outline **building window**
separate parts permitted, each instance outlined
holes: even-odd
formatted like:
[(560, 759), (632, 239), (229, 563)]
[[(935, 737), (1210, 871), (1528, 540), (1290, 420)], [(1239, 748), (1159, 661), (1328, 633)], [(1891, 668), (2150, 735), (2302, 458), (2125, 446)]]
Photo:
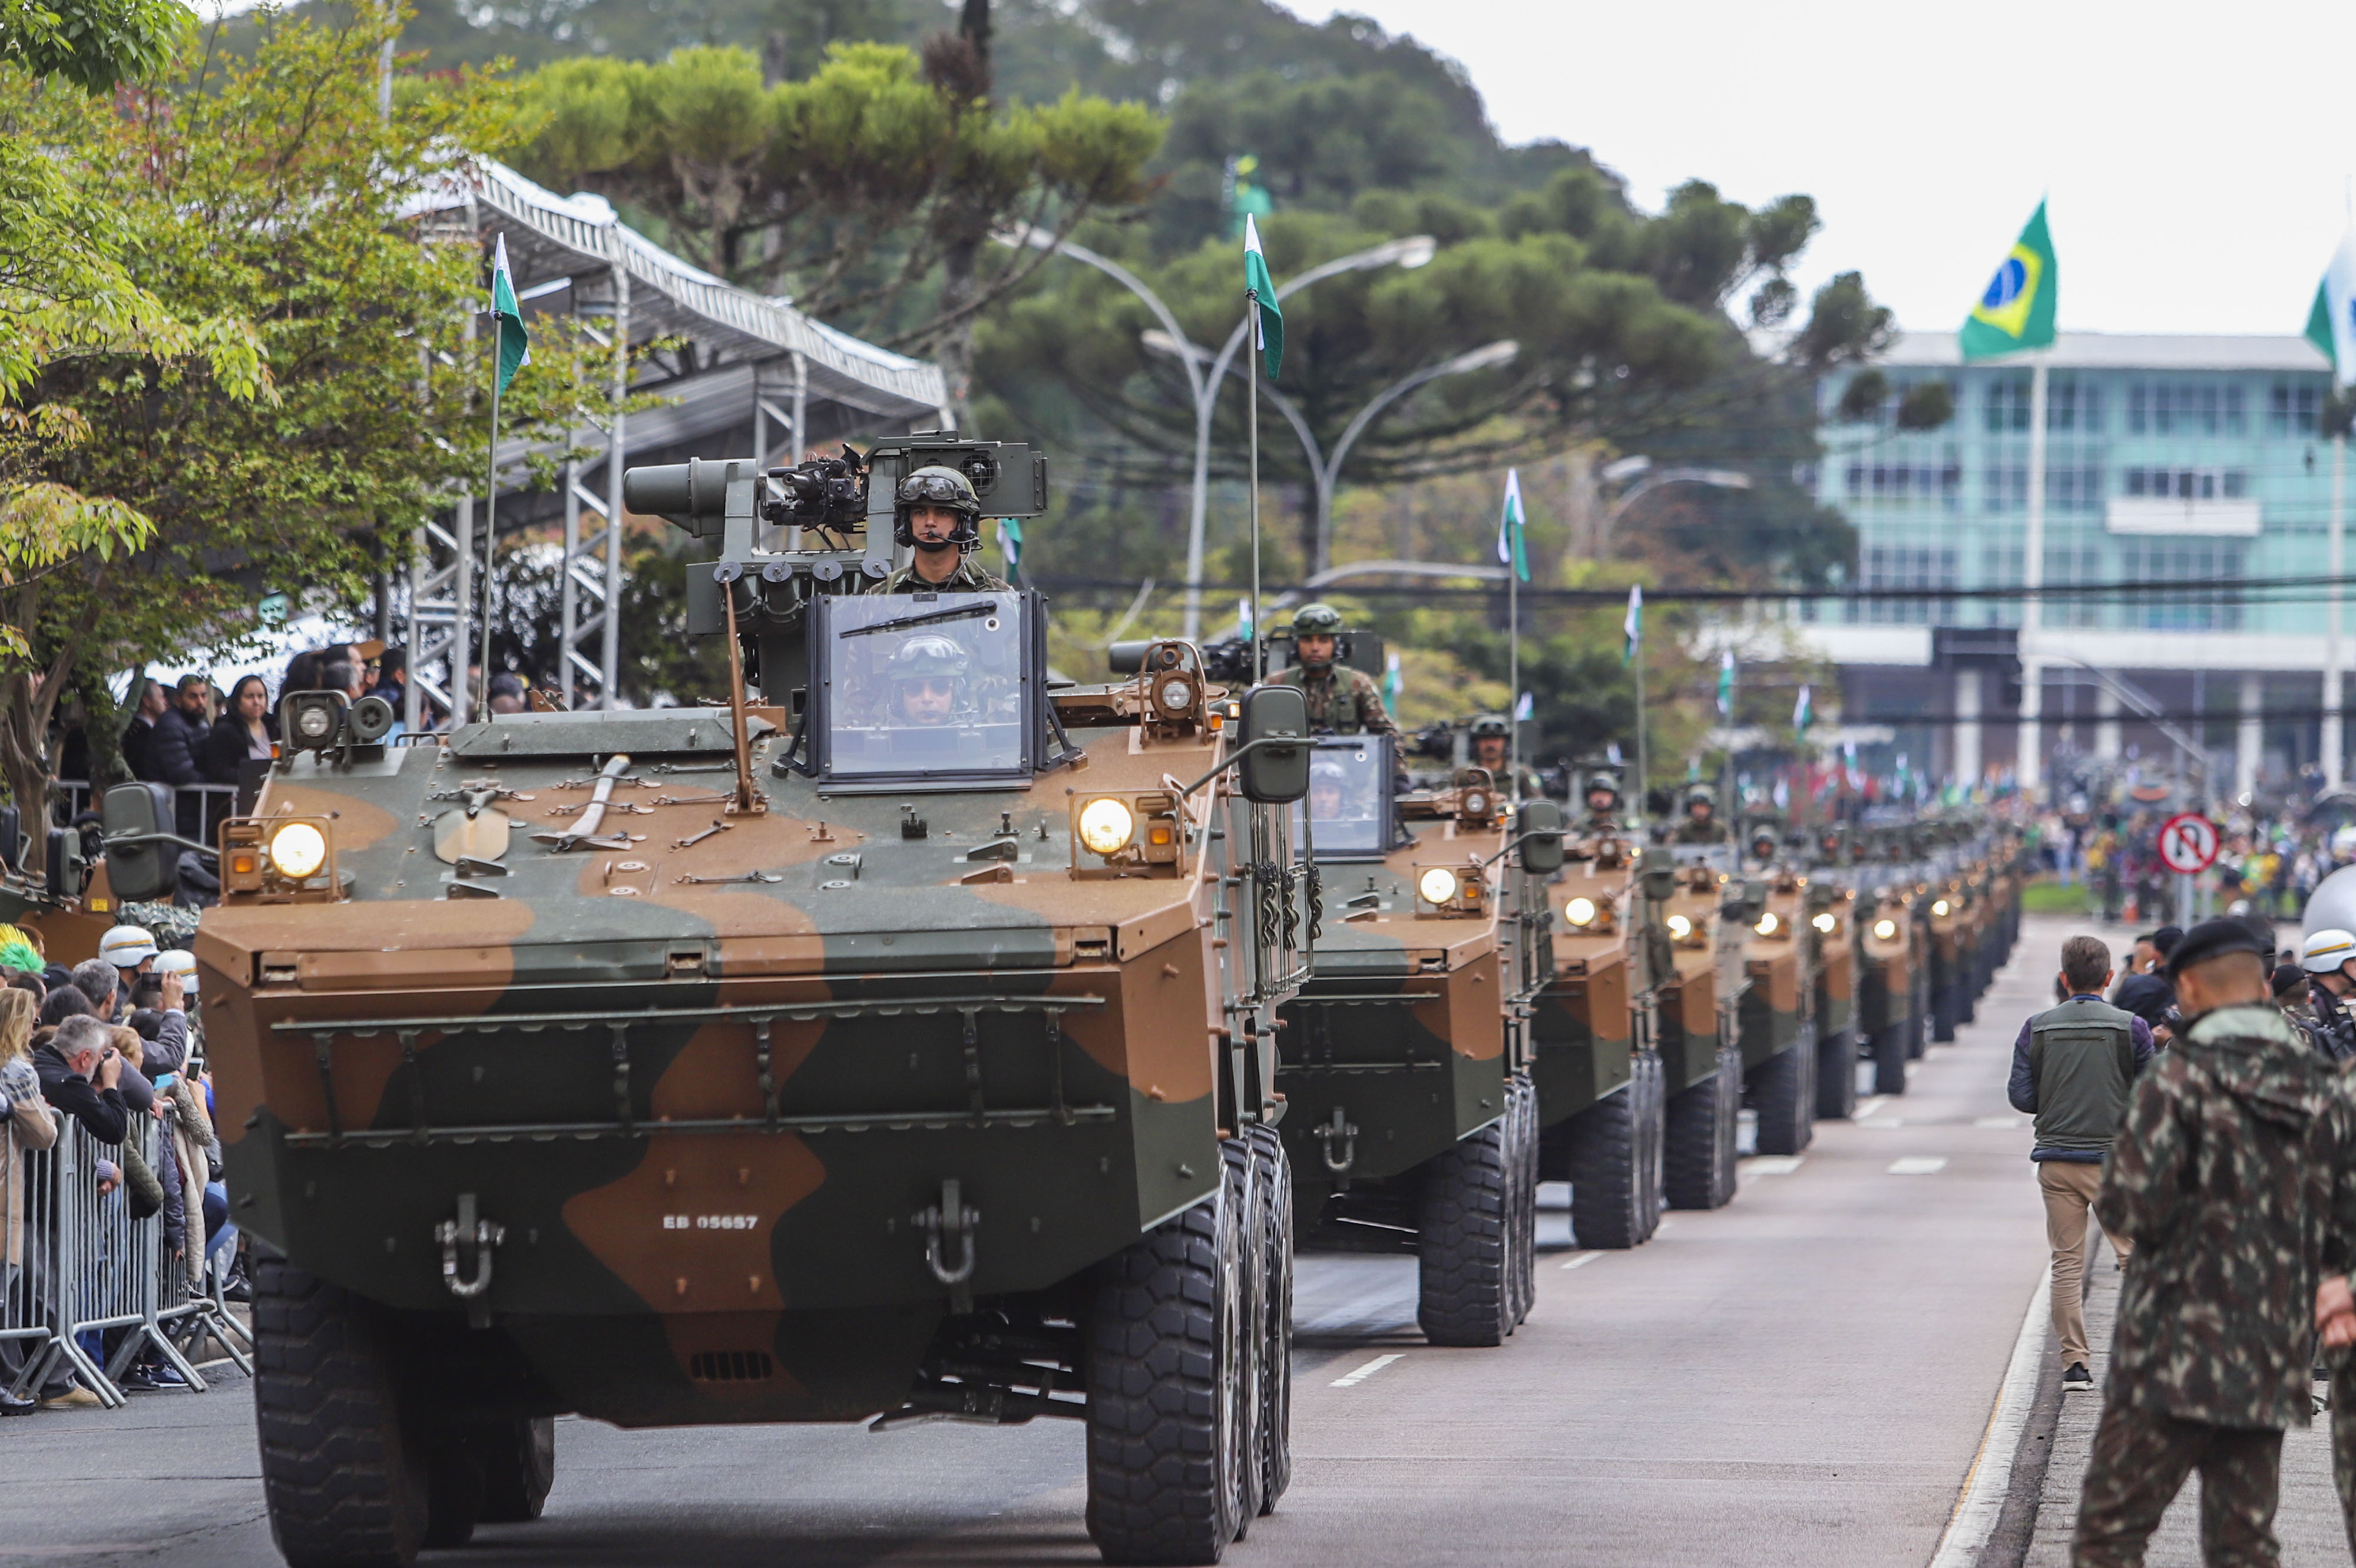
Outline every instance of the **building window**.
[(2218, 435), (2221, 425), (2230, 433), (2239, 433), (2243, 424), (2242, 399), (2239, 386), (2219, 387), (2212, 383), (2136, 382), (2129, 388), (2127, 422), (2129, 434), (2179, 435)]
[(2029, 428), (2030, 384), (2026, 376), (2005, 376), (1989, 381), (1986, 413), (1986, 428), (1992, 433), (2025, 431)]
[(2155, 467), (2126, 468), (2123, 477), (2123, 490), (2127, 497), (2199, 500), (2244, 498), (2248, 491), (2246, 470), (2184, 467)]
[(2320, 385), (2308, 380), (2297, 382), (2276, 381), (2271, 388), (2267, 428), (2269, 434), (2279, 435), (2310, 435), (2315, 433), (2321, 392)]
[[(1957, 585), (1958, 552), (1954, 548), (1869, 543), (1860, 553), (1860, 590), (1911, 590), (1918, 593), (1927, 590), (1952, 589)], [(1869, 601), (1869, 618), (1878, 624), (1929, 624), (1934, 619), (1944, 623), (1953, 619), (1954, 601), (1922, 598)]]
[(1939, 462), (1849, 462), (1844, 474), (1846, 493), (1850, 499), (1868, 499), (1886, 505), (1938, 499), (1950, 510), (1958, 506), (1960, 491), (1960, 464), (1951, 446)]
[(1993, 512), (2026, 510), (2028, 468), (2022, 464), (1991, 464), (1984, 471), (1984, 510)]
[(2093, 381), (2082, 381), (2072, 375), (2055, 376), (2050, 384), (2047, 422), (2049, 431), (2098, 433), (2104, 429), (2104, 401), (2102, 385)]
[(2098, 464), (2080, 464), (2049, 465), (2047, 471), (2047, 503), (2049, 510), (2070, 511), (2093, 511), (2100, 510), (2107, 495), (2105, 470)]
[(2240, 582), (2244, 575), (2244, 547), (2238, 542), (2158, 539), (2121, 542), (2121, 578), (2139, 585), (2139, 592), (2123, 606), (2122, 620), (2128, 625), (2155, 630), (2235, 630), (2243, 626)]

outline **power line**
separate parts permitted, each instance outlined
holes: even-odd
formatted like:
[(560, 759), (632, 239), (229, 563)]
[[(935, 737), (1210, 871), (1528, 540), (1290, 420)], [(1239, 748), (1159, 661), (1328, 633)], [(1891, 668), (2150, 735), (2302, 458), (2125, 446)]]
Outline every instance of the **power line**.
[[(2356, 588), (2356, 574), (2276, 578), (2233, 578), (2198, 583), (2130, 581), (1992, 587), (1879, 587), (1826, 590), (1760, 590), (1646, 585), (1644, 596), (1648, 603), (1754, 603), (1813, 604), (1832, 611), (1844, 605), (1948, 601), (2108, 601), (2143, 603), (2185, 600), (2219, 608), (2325, 602), (2331, 587)], [(1337, 597), (1445, 597), (1483, 600), (1504, 595), (1504, 585), (1475, 586), (1421, 582), (1398, 585), (1356, 584), (1312, 589), (1303, 585), (1262, 585), (1263, 595), (1326, 593)], [(1520, 590), (1524, 600), (1579, 607), (1624, 606), (1628, 587), (1594, 589), (1546, 588), (1530, 585)], [(1039, 575), (1031, 580), (1048, 591), (1136, 593), (1136, 580)], [(1201, 586), (1205, 593), (1248, 593), (1248, 585), (1205, 581)], [(1183, 584), (1171, 584), (1168, 593), (1183, 592)]]

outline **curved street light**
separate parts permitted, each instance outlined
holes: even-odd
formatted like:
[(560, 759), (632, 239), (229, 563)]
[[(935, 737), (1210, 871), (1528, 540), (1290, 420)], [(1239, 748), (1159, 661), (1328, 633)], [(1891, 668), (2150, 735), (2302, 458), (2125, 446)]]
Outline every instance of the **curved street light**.
[[(1187, 350), (1178, 355), (1186, 373), (1196, 418), (1187, 553), (1184, 637), (1194, 640), (1200, 630), (1201, 580), (1206, 522), (1208, 450), (1216, 398), (1229, 367), (1243, 342), (1249, 317), (1241, 318), (1215, 356), (1189, 341), (1168, 306), (1129, 269), (1093, 250), (1034, 226), (1003, 229), (992, 237), (1001, 244), (1057, 252), (1102, 271), (1135, 294), (1154, 314), (1168, 339)], [(1341, 274), (1395, 265), (1409, 270), (1428, 263), (1437, 252), (1437, 241), (1428, 234), (1395, 239), (1320, 264), (1280, 283), (1276, 293), (1280, 301), (1313, 284)]]
[[(1385, 388), (1357, 412), (1339, 435), (1330, 456), (1324, 455), (1296, 403), (1272, 388), (1263, 390), (1291, 425), (1302, 446), (1315, 489), (1314, 546), (1311, 564), (1312, 581), (1330, 567), (1332, 501), (1341, 469), (1355, 442), (1385, 409), (1409, 392), (1434, 380), (1495, 367), (1512, 361), (1519, 353), (1517, 341), (1505, 338), (1422, 368)], [(1149, 330), (1141, 338), (1148, 349), (1190, 360), (1203, 352), (1200, 349), (1180, 342), (1167, 333)], [(1212, 367), (1212, 373), (1250, 374), (1248, 367), (1235, 367), (1223, 361)]]

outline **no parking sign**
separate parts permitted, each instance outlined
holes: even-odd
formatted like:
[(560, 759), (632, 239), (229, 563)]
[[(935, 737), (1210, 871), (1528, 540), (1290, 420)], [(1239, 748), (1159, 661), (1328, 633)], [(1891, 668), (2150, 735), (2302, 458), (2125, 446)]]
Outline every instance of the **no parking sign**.
[(2220, 849), (2219, 831), (2212, 822), (2198, 812), (2182, 812), (2168, 820), (2159, 829), (2158, 854), (2170, 869), (2188, 875), (2206, 869), (2215, 862)]

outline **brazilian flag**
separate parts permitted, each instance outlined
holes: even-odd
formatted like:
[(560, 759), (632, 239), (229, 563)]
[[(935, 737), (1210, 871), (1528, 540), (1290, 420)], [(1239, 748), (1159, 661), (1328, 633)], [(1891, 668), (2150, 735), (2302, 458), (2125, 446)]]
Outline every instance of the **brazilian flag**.
[(2047, 223), (2046, 204), (2042, 200), (1958, 332), (1962, 358), (1968, 363), (2054, 343), (2058, 267)]

